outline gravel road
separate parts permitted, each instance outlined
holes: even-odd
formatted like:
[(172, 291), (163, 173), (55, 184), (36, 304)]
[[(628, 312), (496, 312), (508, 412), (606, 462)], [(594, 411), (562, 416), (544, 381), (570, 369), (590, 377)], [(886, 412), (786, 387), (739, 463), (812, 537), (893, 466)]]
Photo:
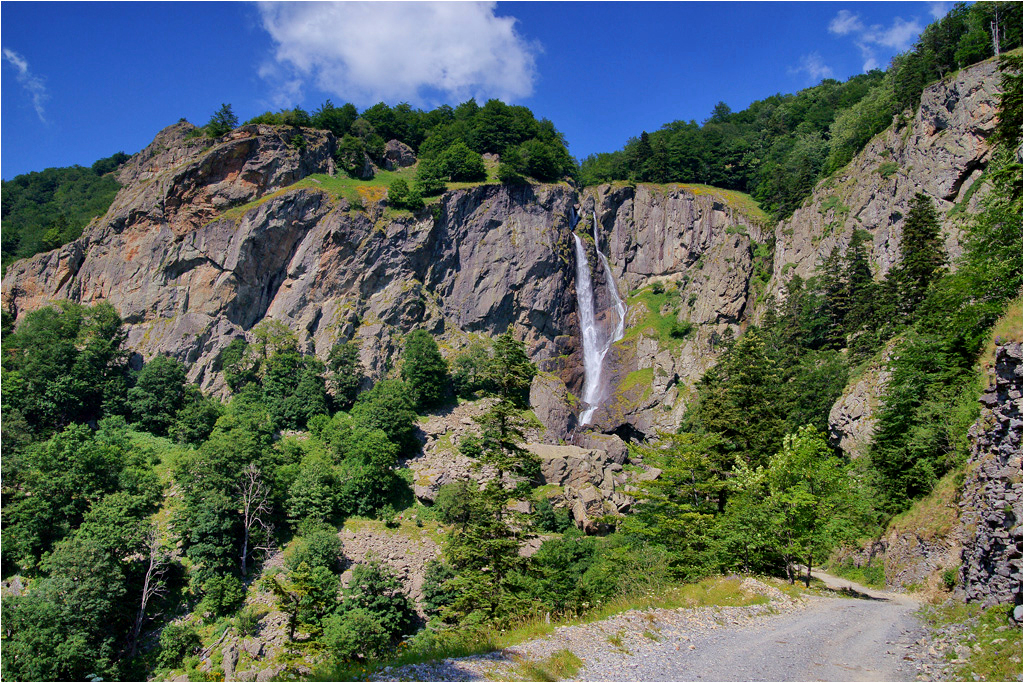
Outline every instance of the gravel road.
[[(805, 608), (738, 626), (712, 630), (690, 638), (683, 649), (675, 638), (669, 638), (644, 652), (638, 652), (617, 662), (589, 662), (578, 674), (579, 680), (672, 681), (893, 681), (915, 680), (917, 671), (909, 656), (923, 629), (913, 614), (920, 605), (905, 596), (879, 593), (858, 586), (854, 589), (865, 596), (857, 599), (809, 597)], [(850, 582), (828, 577), (827, 583), (837, 588)]]
[(584, 681), (915, 681), (918, 673), (916, 643), (926, 632), (914, 615), (920, 604), (907, 596), (869, 590), (845, 580), (815, 572), (815, 576), (835, 590), (852, 589), (857, 597), (829, 597), (807, 596), (795, 601), (769, 585), (748, 578), (743, 585), (771, 597), (771, 604), (739, 607), (630, 611), (599, 622), (557, 628), (553, 634), (487, 655), (415, 666), (385, 672), (381, 680), (516, 680), (516, 663), (524, 660), (541, 661), (558, 650), (570, 650), (584, 662), (573, 679)]

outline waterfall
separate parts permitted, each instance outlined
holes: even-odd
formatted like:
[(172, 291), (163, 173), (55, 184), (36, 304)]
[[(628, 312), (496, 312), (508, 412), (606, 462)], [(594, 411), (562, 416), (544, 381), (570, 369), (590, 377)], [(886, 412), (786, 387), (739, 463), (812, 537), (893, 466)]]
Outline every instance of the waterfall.
[[(602, 265), (617, 318), (614, 330), (609, 336), (599, 328), (590, 269), (585, 248), (579, 236), (573, 231), (576, 259), (576, 284), (579, 320), (583, 344), (584, 364), (584, 387), (582, 401), (586, 407), (580, 415), (580, 425), (588, 425), (603, 396), (603, 387), (601, 379), (604, 359), (612, 344), (623, 337), (626, 313), (626, 306), (619, 295), (608, 261), (599, 248), (596, 213), (594, 219), (594, 231), (595, 247)], [(578, 221), (575, 210), (570, 211), (570, 227), (574, 229)]]

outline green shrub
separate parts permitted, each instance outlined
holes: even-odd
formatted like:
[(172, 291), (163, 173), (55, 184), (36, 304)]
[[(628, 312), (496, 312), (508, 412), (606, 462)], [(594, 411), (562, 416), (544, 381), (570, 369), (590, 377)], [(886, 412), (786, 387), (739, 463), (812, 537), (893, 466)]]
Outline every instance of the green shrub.
[(464, 521), (469, 513), (469, 507), (474, 494), (468, 482), (460, 481), (442, 485), (436, 495), (432, 509), (436, 518), (444, 524), (458, 524)]
[(338, 142), (334, 157), (338, 167), (351, 177), (356, 178), (361, 178), (365, 167), (366, 147), (363, 141), (354, 135), (347, 134)]
[(406, 209), (412, 211), (418, 211), (424, 208), (424, 202), (422, 196), (418, 190), (409, 188), (407, 181), (402, 178), (396, 178), (389, 187), (387, 196), (389, 204), (397, 209)]
[(684, 339), (691, 336), (695, 326), (690, 321), (686, 320), (684, 321), (672, 321), (669, 331), (669, 335), (674, 339)]
[(327, 525), (307, 524), (313, 528), (304, 532), (297, 542), (290, 555), (286, 557), (286, 566), (290, 569), (294, 569), (304, 562), (311, 567), (323, 566), (334, 572), (338, 572), (342, 546), (341, 542), (334, 528)]
[(958, 568), (948, 568), (943, 571), (942, 577), (943, 583), (947, 591), (952, 591), (957, 584), (958, 576)]
[(245, 598), (245, 589), (240, 580), (233, 576), (227, 575), (218, 575), (206, 581), (203, 587), (204, 596), (200, 606), (200, 611), (209, 611), (215, 618), (235, 612), (243, 603)]
[(246, 608), (239, 611), (236, 620), (236, 627), (240, 636), (245, 637), (255, 636), (259, 628), (260, 616), (253, 608)]
[(162, 631), (159, 640), (159, 653), (157, 657), (158, 664), (165, 668), (174, 668), (178, 666), (184, 657), (198, 652), (202, 644), (199, 634), (191, 624), (168, 624)]
[(451, 379), (453, 388), (457, 396), (469, 399), (474, 398), (481, 391), (487, 388), (486, 373), (491, 361), (490, 352), (490, 343), (482, 341), (474, 341), (463, 351), (452, 360), (452, 372)]
[(898, 169), (898, 164), (894, 162), (885, 162), (878, 167), (878, 172), (882, 177), (887, 178), (896, 173)]
[(324, 622), (324, 632), (323, 641), (333, 656), (339, 661), (351, 661), (357, 659), (372, 659), (385, 654), (391, 639), (389, 634), (378, 618), (367, 609), (355, 608), (327, 618)]
[(431, 334), (425, 330), (420, 329), (412, 332), (408, 335), (402, 357), (401, 377), (405, 382), (415, 409), (419, 412), (438, 406), (445, 400), (451, 382), (447, 363), (441, 355), (436, 342)]
[(450, 565), (440, 560), (431, 560), (426, 565), (423, 586), (423, 596), (422, 603), (424, 611), (431, 616), (439, 615), (444, 607), (450, 604), (455, 597), (446, 583), (455, 577), (455, 573)]

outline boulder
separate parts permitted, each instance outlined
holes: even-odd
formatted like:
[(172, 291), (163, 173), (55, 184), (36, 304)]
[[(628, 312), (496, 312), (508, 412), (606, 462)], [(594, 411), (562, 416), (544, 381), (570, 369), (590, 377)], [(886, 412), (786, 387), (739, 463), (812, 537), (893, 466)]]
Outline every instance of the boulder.
[(416, 157), (413, 149), (404, 143), (396, 139), (389, 141), (386, 145), (384, 157), (385, 168), (389, 171), (393, 171), (416, 164)]
[(556, 444), (576, 429), (577, 422), (574, 408), (572, 404), (576, 402), (571, 398), (564, 382), (555, 373), (539, 372), (533, 379), (530, 390), (530, 405), (538, 419), (545, 429), (542, 439), (545, 443)]

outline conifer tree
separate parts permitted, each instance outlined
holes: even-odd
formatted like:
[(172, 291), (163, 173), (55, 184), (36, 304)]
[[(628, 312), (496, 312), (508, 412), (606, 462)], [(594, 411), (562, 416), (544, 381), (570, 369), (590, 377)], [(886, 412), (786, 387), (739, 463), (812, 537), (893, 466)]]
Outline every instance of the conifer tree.
[(896, 286), (896, 314), (907, 320), (912, 319), (918, 306), (924, 299), (929, 286), (938, 276), (945, 262), (945, 256), (939, 233), (939, 220), (931, 199), (923, 193), (917, 193), (903, 228), (899, 263), (890, 275)]
[(874, 349), (874, 310), (877, 288), (872, 277), (870, 265), (864, 246), (869, 234), (862, 230), (855, 230), (847, 249), (844, 267), (844, 276), (848, 309), (844, 324), (846, 334), (851, 348), (859, 355), (869, 354)]
[[(508, 611), (513, 592), (506, 579), (523, 562), (518, 554), (523, 532), (528, 526), (527, 520), (518, 518), (508, 507), (508, 502), (525, 488), (540, 469), (537, 457), (523, 447), (526, 427), (531, 423), (525, 414), (528, 404), (528, 391), (537, 367), (529, 360), (523, 342), (515, 340), (511, 327), (494, 342), (494, 355), (485, 375), (496, 401), (487, 412), (476, 419), (481, 428), (481, 433), (473, 448), (481, 466), (491, 466), (497, 474), (480, 493), (467, 486), (462, 523), (451, 533), (446, 549), (446, 558), (459, 575), (449, 582), (449, 588), (459, 596), (445, 610), (446, 617), (462, 621), (470, 617), (496, 620)], [(520, 485), (509, 488), (504, 480), (506, 473), (521, 479)]]

